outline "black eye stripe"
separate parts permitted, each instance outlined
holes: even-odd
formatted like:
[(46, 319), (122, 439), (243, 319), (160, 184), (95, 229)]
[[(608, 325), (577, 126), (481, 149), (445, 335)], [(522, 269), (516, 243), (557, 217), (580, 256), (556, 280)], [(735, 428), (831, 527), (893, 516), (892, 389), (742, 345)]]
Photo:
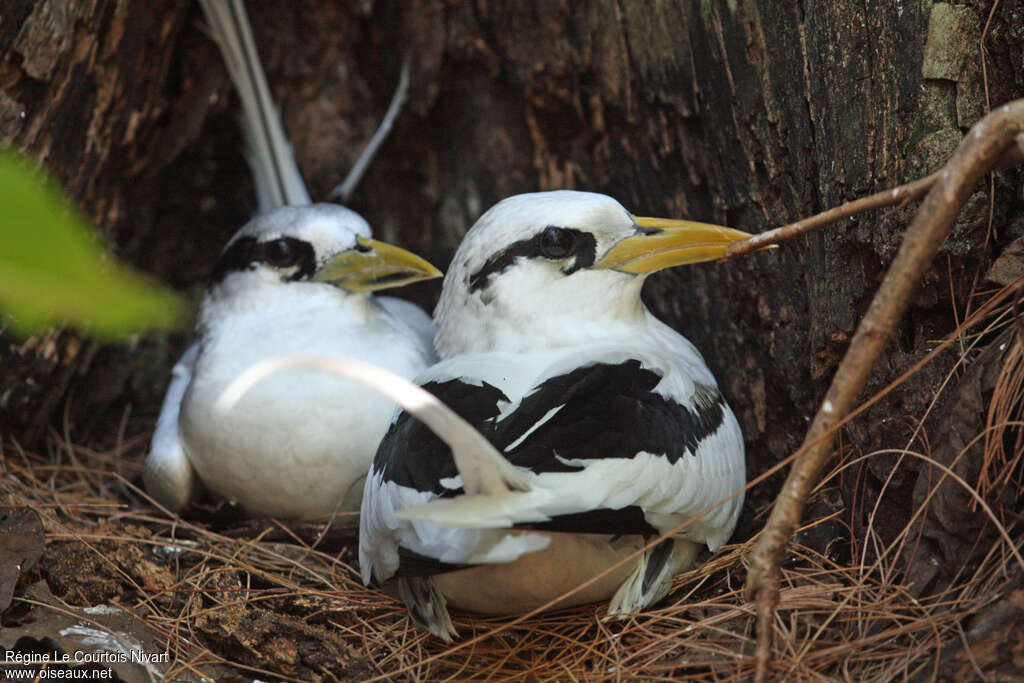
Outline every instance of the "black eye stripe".
[(567, 268), (562, 271), (565, 275), (569, 275), (583, 268), (589, 268), (594, 265), (596, 258), (597, 244), (596, 239), (592, 233), (588, 232), (566, 229), (562, 230), (569, 230), (575, 234), (575, 238), (574, 253), (576, 257), (572, 264)]
[[(545, 229), (527, 239), (513, 243), (487, 261), (483, 266), (469, 277), (469, 291), (473, 292), (488, 286), (491, 278), (509, 268), (520, 258), (563, 258), (545, 256), (542, 244), (545, 235), (550, 229), (571, 234), (574, 239), (572, 253), (576, 258), (562, 273), (569, 275), (582, 268), (588, 268), (593, 265), (596, 259), (596, 240), (592, 233), (576, 229), (553, 226), (547, 226)], [(562, 234), (561, 239), (566, 238)]]
[(210, 285), (220, 283), (230, 272), (239, 272), (252, 269), (261, 262), (276, 268), (285, 268), (296, 267), (295, 271), (289, 273), (285, 280), (290, 281), (309, 279), (316, 270), (316, 256), (312, 245), (306, 241), (291, 237), (284, 237), (262, 242), (251, 236), (246, 236), (235, 241), (224, 251), (210, 279)]

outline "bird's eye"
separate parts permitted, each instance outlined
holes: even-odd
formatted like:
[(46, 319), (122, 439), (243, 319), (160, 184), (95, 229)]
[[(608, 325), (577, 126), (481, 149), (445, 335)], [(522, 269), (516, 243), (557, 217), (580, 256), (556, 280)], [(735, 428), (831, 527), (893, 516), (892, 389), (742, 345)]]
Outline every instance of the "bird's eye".
[(295, 264), (297, 257), (297, 250), (293, 248), (291, 241), (285, 238), (282, 238), (266, 243), (264, 250), (264, 260), (270, 265), (280, 268), (291, 266)]
[(572, 231), (560, 228), (549, 226), (544, 229), (540, 237), (540, 249), (541, 253), (545, 258), (554, 259), (561, 259), (570, 256), (574, 251), (576, 244), (576, 235)]

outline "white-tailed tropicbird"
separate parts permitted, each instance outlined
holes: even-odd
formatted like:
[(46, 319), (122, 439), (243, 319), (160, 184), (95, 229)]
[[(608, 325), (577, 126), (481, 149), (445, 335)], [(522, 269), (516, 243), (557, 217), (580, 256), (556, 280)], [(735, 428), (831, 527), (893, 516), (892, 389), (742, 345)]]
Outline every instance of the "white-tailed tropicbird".
[[(442, 360), (414, 380), (477, 428), (495, 448), (464, 448), (453, 457), (447, 444), (406, 412), (397, 414), (375, 457), (362, 503), (359, 554), (364, 582), (395, 583), (415, 622), (446, 640), (455, 634), (445, 604), (483, 613), (522, 613), (554, 599), (689, 520), (687, 527), (563, 602), (565, 606), (611, 598), (610, 614), (633, 613), (667, 594), (670, 578), (692, 564), (702, 544), (715, 551), (732, 535), (742, 504), (745, 481), (744, 447), (739, 425), (699, 352), (689, 341), (653, 316), (640, 300), (646, 275), (666, 267), (719, 258), (728, 244), (749, 235), (720, 226), (633, 216), (612, 198), (600, 194), (562, 191), (520, 195), (504, 200), (485, 213), (465, 236), (450, 266), (435, 314), (437, 350)], [(740, 492), (699, 519), (693, 517), (736, 492)]]
[(200, 485), (254, 513), (299, 519), (358, 509), (367, 468), (394, 409), (392, 401), (365, 386), (311, 373), (276, 376), (246, 395), (233, 410), (223, 413), (213, 410), (214, 402), (234, 379), (260, 360), (302, 352), (341, 356), (378, 365), (410, 378), (436, 360), (432, 345), (433, 327), (425, 311), (401, 299), (373, 296), (374, 291), (440, 276), (440, 271), (414, 254), (372, 239), (370, 225), (354, 211), (333, 204), (311, 204), (267, 88), (241, 0), (202, 0), (203, 9), (241, 99), (243, 130), (261, 214), (241, 228), (225, 246), (200, 306), (195, 341), (175, 367), (144, 467), (145, 487), (156, 500), (177, 511), (196, 495)]

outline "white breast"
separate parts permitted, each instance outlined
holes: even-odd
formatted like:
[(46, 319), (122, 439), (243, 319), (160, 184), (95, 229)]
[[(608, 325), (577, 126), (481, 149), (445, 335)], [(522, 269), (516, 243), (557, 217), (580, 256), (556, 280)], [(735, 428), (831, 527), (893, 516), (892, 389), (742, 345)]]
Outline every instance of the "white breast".
[(213, 403), (237, 376), (252, 365), (267, 358), (299, 353), (341, 356), (375, 364), (410, 378), (428, 364), (423, 345), (395, 318), (371, 300), (363, 309), (344, 310), (339, 297), (305, 295), (276, 306), (244, 312), (208, 323), (194, 375), (181, 407), (180, 431), (187, 456), (205, 485), (215, 494), (238, 503), (251, 512), (275, 516), (306, 518), (359, 509), (364, 477), (395, 407), (390, 400), (363, 386), (312, 372), (278, 374), (256, 386), (226, 415), (215, 413)]

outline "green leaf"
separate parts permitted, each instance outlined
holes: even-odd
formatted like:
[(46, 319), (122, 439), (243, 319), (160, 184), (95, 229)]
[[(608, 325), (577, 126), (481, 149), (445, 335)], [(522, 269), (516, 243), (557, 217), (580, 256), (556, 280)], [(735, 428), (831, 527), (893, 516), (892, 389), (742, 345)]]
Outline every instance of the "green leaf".
[(109, 339), (122, 337), (155, 327), (173, 327), (182, 324), (186, 307), (178, 295), (114, 261), (101, 246), (90, 225), (64, 198), (56, 186), (30, 167), (29, 163), (11, 150), (0, 150), (0, 310), (5, 313), (5, 322), (18, 334), (31, 334), (52, 323), (65, 322), (92, 334)]

